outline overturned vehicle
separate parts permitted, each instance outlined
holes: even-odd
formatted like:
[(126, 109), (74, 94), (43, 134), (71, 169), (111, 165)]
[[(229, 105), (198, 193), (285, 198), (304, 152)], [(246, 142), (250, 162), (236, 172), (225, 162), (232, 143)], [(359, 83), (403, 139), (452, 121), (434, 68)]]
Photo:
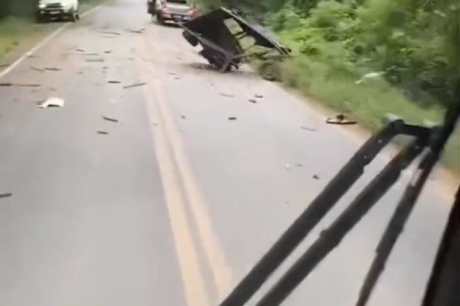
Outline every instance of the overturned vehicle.
[(291, 50), (278, 42), (271, 33), (259, 25), (252, 24), (244, 19), (237, 13), (225, 8), (220, 8), (207, 14), (194, 19), (182, 25), (184, 38), (193, 46), (201, 45), (202, 49), (200, 53), (209, 63), (224, 73), (239, 68), (240, 64), (253, 58), (261, 60), (281, 60), (289, 55)]

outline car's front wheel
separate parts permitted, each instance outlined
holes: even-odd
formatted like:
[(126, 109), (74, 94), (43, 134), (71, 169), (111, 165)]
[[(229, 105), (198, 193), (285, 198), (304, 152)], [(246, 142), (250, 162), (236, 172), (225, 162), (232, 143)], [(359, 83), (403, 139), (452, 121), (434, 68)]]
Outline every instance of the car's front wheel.
[(80, 18), (78, 10), (72, 9), (69, 14), (69, 16), (72, 22), (77, 22)]
[(160, 25), (164, 25), (165, 24), (165, 20), (164, 19), (161, 15), (161, 13), (157, 12), (156, 17), (157, 21)]

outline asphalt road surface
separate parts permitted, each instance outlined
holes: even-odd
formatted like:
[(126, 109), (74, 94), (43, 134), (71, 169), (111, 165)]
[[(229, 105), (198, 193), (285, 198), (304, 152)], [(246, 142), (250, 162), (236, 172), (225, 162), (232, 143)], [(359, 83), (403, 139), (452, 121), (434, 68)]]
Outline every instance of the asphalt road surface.
[[(0, 81), (41, 87), (0, 87), (0, 193), (12, 193), (12, 197), (0, 198), (0, 306), (153, 306), (209, 306), (218, 304), (363, 142), (366, 138), (349, 128), (326, 125), (324, 119), (326, 115), (278, 85), (262, 80), (248, 69), (226, 75), (212, 71), (182, 37), (179, 28), (159, 26), (147, 16), (144, 0), (113, 0), (87, 15), (78, 23), (67, 26), (2, 77)], [(453, 195), (445, 193), (439, 174), (433, 177), (418, 204), (369, 305), (374, 306), (419, 305)], [(341, 306), (353, 305), (380, 236), (401, 194), (402, 184), (398, 184), (284, 304), (289, 305)], [(300, 251), (304, 250), (345, 206), (344, 200), (303, 244)], [(63, 108), (39, 109), (36, 104), (49, 97), (63, 98)], [(358, 187), (378, 171), (392, 153), (388, 153), (369, 168)], [(344, 199), (349, 201), (360, 188), (354, 188)], [(409, 171), (403, 181), (409, 181)]]

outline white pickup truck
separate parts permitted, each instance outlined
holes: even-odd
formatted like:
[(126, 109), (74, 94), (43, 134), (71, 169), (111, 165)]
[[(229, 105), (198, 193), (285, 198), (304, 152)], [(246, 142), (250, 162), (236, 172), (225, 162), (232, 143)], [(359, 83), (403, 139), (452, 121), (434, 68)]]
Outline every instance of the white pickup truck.
[(37, 21), (42, 22), (51, 19), (62, 19), (67, 18), (75, 22), (79, 19), (79, 0), (39, 0), (37, 6), (36, 13)]

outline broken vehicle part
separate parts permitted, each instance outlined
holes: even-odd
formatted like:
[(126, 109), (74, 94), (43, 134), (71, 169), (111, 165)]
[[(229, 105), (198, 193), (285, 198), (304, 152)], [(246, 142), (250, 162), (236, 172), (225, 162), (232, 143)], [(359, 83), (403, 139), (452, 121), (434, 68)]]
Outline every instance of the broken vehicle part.
[(51, 97), (42, 102), (40, 102), (38, 103), (38, 107), (44, 109), (54, 107), (64, 107), (64, 100), (60, 98), (55, 97)]
[(5, 198), (13, 197), (11, 196), (14, 194), (10, 193), (1, 193), (0, 195), (0, 199)]
[(21, 87), (32, 87), (36, 88), (37, 87), (41, 87), (41, 85), (39, 84), (35, 84), (19, 83), (3, 82), (5, 83), (0, 83), (0, 87), (14, 87), (12, 86)]
[(252, 58), (257, 58), (263, 60), (269, 59), (275, 56), (282, 58), (290, 55), (290, 49), (282, 45), (265, 29), (261, 26), (252, 24), (247, 21), (240, 16), (225, 8), (220, 8), (210, 13), (196, 18), (182, 25), (184, 38), (194, 47), (200, 45), (202, 48), (200, 55), (207, 59), (210, 64), (222, 71), (229, 71), (233, 68), (238, 69), (241, 63)]
[(138, 87), (144, 86), (147, 84), (144, 82), (138, 82), (140, 83), (136, 83), (129, 85), (127, 85), (122, 88), (127, 89)]
[(357, 122), (353, 120), (349, 120), (344, 114), (340, 114), (335, 117), (337, 118), (328, 118), (326, 121), (326, 123), (330, 124), (339, 125), (356, 125), (357, 123)]
[(117, 123), (120, 121), (117, 119), (105, 116), (102, 116), (103, 119), (110, 122)]

